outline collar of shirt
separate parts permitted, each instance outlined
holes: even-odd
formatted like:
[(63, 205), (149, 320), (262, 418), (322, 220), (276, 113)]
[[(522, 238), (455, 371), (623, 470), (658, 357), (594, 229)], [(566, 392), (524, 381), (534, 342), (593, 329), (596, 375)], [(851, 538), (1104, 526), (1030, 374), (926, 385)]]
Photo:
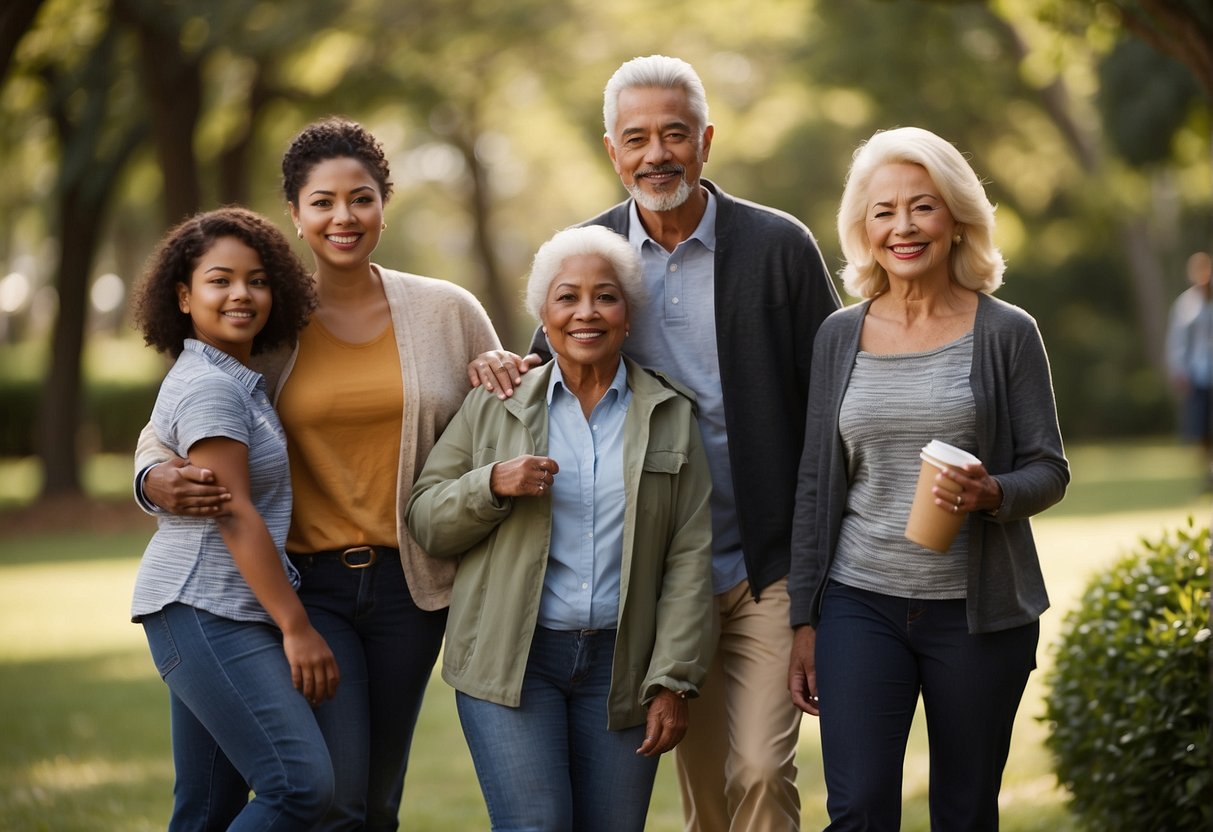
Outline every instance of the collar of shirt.
[(252, 392), (264, 386), (264, 379), (261, 374), (251, 369), (232, 356), (213, 346), (192, 338), (186, 338), (183, 343), (183, 351), (187, 351), (197, 354), (209, 363), (234, 378)]
[[(626, 408), (630, 402), (631, 394), (626, 382), (626, 366), (621, 357), (614, 377), (611, 384), (602, 398), (595, 406), (595, 410), (605, 403), (616, 402)], [(552, 370), (548, 383), (546, 395), (546, 401), (550, 411), (555, 395), (574, 395), (566, 388), (558, 359), (552, 363)]]
[[(691, 240), (696, 240), (710, 252), (714, 252), (717, 238), (716, 233), (717, 198), (710, 190), (705, 189), (707, 196), (707, 206), (696, 229), (687, 239), (680, 242), (679, 247)], [(667, 253), (646, 231), (640, 217), (637, 205), (633, 198), (629, 207), (629, 223), (628, 234), (629, 242), (639, 251), (643, 251), (646, 244)]]

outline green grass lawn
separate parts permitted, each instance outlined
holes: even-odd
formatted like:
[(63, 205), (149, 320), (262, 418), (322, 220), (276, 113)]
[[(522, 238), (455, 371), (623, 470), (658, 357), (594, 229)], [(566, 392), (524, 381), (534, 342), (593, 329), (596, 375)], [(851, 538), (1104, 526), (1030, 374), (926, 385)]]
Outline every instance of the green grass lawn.
[[(129, 832), (164, 829), (171, 801), (172, 776), (165, 689), (153, 670), (140, 628), (128, 622), (130, 591), (138, 557), (151, 529), (120, 532), (73, 532), (73, 517), (63, 517), (57, 530), (16, 536), (0, 525), (0, 793), (0, 829), (69, 832)], [(1194, 515), (1201, 524), (1209, 522), (1210, 506), (1192, 450), (1165, 442), (1070, 448), (1075, 480), (1065, 501), (1034, 522), (1053, 607), (1042, 619), (1041, 667), (1048, 666), (1064, 612), (1075, 604), (1089, 575), (1130, 549), (1141, 536), (1152, 537)], [(402, 828), (413, 830), (484, 830), (488, 823), (455, 713), (452, 691), (435, 676), (423, 709), (405, 788)], [(1031, 678), (1019, 716), (1003, 787), (1003, 830), (1074, 830), (1042, 744), (1047, 727), (1037, 720), (1043, 711), (1042, 672)], [(816, 723), (804, 720), (798, 765), (806, 830), (823, 827), (826, 819)], [(924, 725), (916, 723), (905, 765), (905, 830), (927, 830), (927, 751)], [(661, 764), (647, 828), (660, 832), (681, 829), (681, 813), (670, 759)], [(0, 462), (0, 504), (21, 502), (36, 486), (36, 469), (22, 461)], [(102, 459), (91, 465), (86, 480), (95, 494), (125, 494), (130, 469), (126, 460)]]

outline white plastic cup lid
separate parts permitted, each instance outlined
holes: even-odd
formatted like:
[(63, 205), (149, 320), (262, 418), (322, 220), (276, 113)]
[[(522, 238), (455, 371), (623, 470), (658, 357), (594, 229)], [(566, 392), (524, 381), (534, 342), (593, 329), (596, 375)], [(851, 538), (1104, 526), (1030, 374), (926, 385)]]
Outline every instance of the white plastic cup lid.
[(921, 450), (920, 457), (926, 461), (961, 468), (968, 464), (980, 464), (981, 460), (972, 454), (962, 449), (938, 440), (932, 440)]

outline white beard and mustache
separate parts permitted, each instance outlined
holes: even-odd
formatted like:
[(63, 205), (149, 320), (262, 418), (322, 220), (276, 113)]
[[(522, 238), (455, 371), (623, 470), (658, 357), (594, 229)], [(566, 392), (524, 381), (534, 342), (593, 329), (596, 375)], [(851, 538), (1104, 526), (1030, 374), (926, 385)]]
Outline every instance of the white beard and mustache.
[[(632, 184), (627, 186), (627, 190), (640, 206), (652, 212), (665, 212), (673, 210), (685, 203), (695, 189), (685, 180), (685, 168), (677, 165), (659, 165), (639, 170), (634, 174)], [(650, 173), (676, 173), (681, 177), (673, 190), (655, 194), (642, 190), (639, 179)]]

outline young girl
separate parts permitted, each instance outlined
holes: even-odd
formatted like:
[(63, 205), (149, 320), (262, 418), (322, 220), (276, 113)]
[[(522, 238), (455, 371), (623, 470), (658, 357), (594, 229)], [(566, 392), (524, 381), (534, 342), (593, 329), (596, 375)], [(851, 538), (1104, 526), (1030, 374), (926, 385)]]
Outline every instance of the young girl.
[(169, 232), (152, 258), (134, 301), (135, 316), (147, 344), (178, 359), (162, 383), (151, 421), (162, 443), (206, 469), (232, 494), (224, 516), (206, 518), (163, 515), (139, 565), (131, 616), (144, 626), (153, 658), (170, 691), (172, 743), (177, 780), (171, 829), (307, 830), (322, 818), (333, 797), (333, 768), (311, 707), (335, 695), (339, 672), (329, 645), (311, 625), (295, 591), (300, 577), (283, 552), (292, 507), (285, 437), (260, 375), (246, 366), (252, 354), (294, 341), (316, 303), (310, 278), (280, 232), (263, 217), (241, 208), (225, 208), (192, 217)]

